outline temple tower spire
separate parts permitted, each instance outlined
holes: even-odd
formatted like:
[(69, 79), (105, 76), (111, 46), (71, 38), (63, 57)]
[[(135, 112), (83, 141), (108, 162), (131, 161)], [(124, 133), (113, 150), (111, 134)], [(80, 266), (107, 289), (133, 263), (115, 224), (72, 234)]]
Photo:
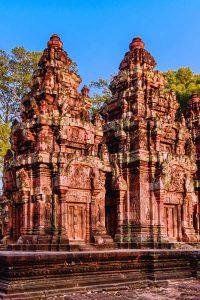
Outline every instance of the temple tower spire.
[(78, 90), (81, 79), (70, 67), (72, 62), (63, 48), (63, 44), (58, 35), (54, 34), (50, 38), (40, 60), (31, 82), (31, 90), (22, 100), (21, 111), (22, 121), (13, 123), (11, 137), (11, 145), (12, 151), (5, 156), (4, 179), (4, 198), (9, 199), (8, 206), (10, 217), (5, 234), (8, 240), (19, 244), (28, 249), (34, 244), (39, 250), (41, 246), (47, 249), (78, 249), (89, 243), (105, 245), (112, 244), (113, 240), (107, 235), (105, 225), (105, 174), (110, 172), (110, 168), (106, 145), (102, 141), (103, 135), (101, 119), (91, 122), (89, 111), (90, 106), (89, 95), (89, 89), (85, 86), (80, 94)]
[[(133, 39), (129, 46), (129, 50), (125, 55), (120, 64), (118, 73), (113, 79), (110, 86), (113, 95), (111, 100), (106, 106), (103, 112), (107, 123), (104, 127), (106, 140), (113, 164), (113, 178), (110, 184), (110, 195), (107, 191), (108, 198), (107, 205), (112, 206), (111, 213), (120, 216), (113, 238), (120, 243), (128, 243), (138, 246), (163, 243), (175, 240), (186, 241), (197, 239), (192, 221), (195, 210), (197, 198), (194, 192), (193, 181), (196, 171), (194, 147), (192, 145), (191, 136), (184, 118), (178, 123), (176, 119), (176, 113), (179, 106), (174, 92), (166, 92), (166, 81), (164, 75), (155, 69), (156, 63), (152, 55), (147, 51), (141, 38), (137, 37)], [(191, 218), (186, 213), (181, 221), (181, 210), (187, 211)], [(109, 197), (114, 193), (116, 201), (111, 203)], [(172, 224), (184, 224), (182, 228)], [(178, 204), (176, 199), (181, 199)], [(115, 217), (110, 216), (110, 221)], [(121, 181), (121, 185), (115, 184)], [(175, 174), (179, 174), (179, 179)]]

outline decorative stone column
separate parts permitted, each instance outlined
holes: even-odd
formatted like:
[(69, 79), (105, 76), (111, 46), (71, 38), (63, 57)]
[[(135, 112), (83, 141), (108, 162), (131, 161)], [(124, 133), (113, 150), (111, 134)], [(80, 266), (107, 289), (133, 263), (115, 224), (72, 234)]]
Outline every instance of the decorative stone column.
[(161, 188), (154, 191), (154, 192), (157, 203), (157, 226), (154, 227), (157, 227), (157, 236), (154, 241), (161, 244), (169, 242), (169, 240), (167, 236), (167, 232), (166, 228), (164, 210), (165, 191), (165, 190)]
[(67, 213), (66, 200), (67, 194), (66, 196), (67, 191), (62, 191), (59, 196), (58, 205), (59, 205), (58, 222), (58, 233), (62, 242), (68, 242), (67, 231)]
[(192, 201), (191, 196), (189, 193), (186, 193), (186, 194), (183, 205), (183, 241), (188, 242), (197, 242), (198, 240), (197, 236), (195, 233), (195, 231), (191, 221), (192, 211), (191, 207), (192, 203), (190, 202)]
[(45, 233), (45, 217), (44, 213), (45, 209), (44, 211), (45, 201), (44, 196), (40, 194), (41, 195), (37, 195), (36, 198), (37, 205), (38, 211), (37, 210), (38, 216), (38, 222), (37, 231), (39, 235), (44, 235)]
[[(117, 203), (117, 218), (116, 223), (117, 221), (117, 227), (115, 236), (114, 241), (117, 243), (129, 242), (128, 226), (129, 226), (128, 222), (125, 222), (124, 217), (125, 214), (124, 209), (124, 203), (127, 191), (125, 190), (118, 190), (118, 196), (116, 201)], [(125, 234), (124, 236), (124, 232), (125, 230)]]
[(28, 205), (30, 200), (30, 196), (28, 195), (24, 195), (22, 196), (23, 208), (23, 226), (21, 230), (21, 234), (24, 235), (30, 234), (29, 233), (30, 228), (29, 223), (29, 205)]
[[(118, 243), (129, 243), (130, 241), (130, 233), (128, 228), (129, 226), (129, 205), (126, 201), (127, 192), (127, 184), (122, 175), (120, 173), (118, 177), (114, 179), (113, 185), (113, 189), (117, 191), (118, 196), (116, 200), (117, 208), (117, 221), (116, 219), (117, 227), (116, 232), (114, 240)], [(124, 211), (124, 203), (126, 202), (126, 207), (126, 211)]]

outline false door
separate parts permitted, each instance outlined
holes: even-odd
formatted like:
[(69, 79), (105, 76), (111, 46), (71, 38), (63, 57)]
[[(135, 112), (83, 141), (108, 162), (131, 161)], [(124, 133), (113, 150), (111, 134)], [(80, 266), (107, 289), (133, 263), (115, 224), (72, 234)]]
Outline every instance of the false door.
[(87, 226), (86, 209), (86, 204), (69, 204), (68, 207), (68, 232), (69, 240), (74, 241), (86, 241), (86, 230)]
[(165, 222), (167, 234), (170, 238), (177, 238), (178, 228), (178, 218), (177, 205), (166, 205), (164, 209), (165, 215)]

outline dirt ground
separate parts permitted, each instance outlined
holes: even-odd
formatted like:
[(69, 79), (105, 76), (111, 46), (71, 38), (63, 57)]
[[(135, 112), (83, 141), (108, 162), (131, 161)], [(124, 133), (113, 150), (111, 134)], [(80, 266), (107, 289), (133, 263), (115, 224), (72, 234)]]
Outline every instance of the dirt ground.
[(165, 300), (169, 299), (174, 300), (200, 300), (200, 281), (194, 280), (187, 280), (185, 281), (168, 281), (161, 283), (157, 286), (156, 285), (152, 286), (148, 286), (141, 288), (137, 288), (129, 286), (127, 287), (120, 287), (119, 289), (115, 290), (106, 291), (102, 290), (98, 291), (88, 291), (84, 293), (77, 292), (75, 293), (70, 293), (63, 296), (52, 297), (48, 297), (49, 300), (59, 299), (66, 300), (122, 300), (120, 299), (127, 300), (133, 299), (136, 300)]

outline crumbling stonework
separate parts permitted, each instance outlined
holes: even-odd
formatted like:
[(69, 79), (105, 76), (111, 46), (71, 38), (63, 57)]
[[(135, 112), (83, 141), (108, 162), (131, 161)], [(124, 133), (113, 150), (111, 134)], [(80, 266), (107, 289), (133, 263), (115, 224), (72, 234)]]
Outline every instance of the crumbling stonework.
[[(120, 65), (119, 72), (111, 82), (112, 99), (104, 108), (102, 114), (104, 122), (97, 113), (90, 121), (90, 105), (88, 88), (84, 86), (80, 94), (77, 89), (81, 81), (79, 76), (70, 70), (71, 61), (62, 47), (62, 43), (58, 35), (53, 35), (48, 43), (48, 47), (44, 52), (32, 80), (30, 93), (22, 99), (21, 112), (22, 122), (15, 121), (12, 126), (11, 141), (12, 148), (8, 152), (5, 158), (4, 177), (4, 194), (1, 201), (3, 209), (3, 242), (8, 244), (29, 245), (39, 245), (38, 249), (79, 249), (91, 244), (97, 247), (113, 247), (114, 243), (121, 247), (163, 246), (175, 242), (199, 242), (199, 224), (198, 180), (200, 175), (199, 158), (199, 98), (195, 95), (191, 99), (187, 117), (177, 121), (176, 114), (178, 105), (175, 94), (165, 90), (165, 79), (162, 73), (154, 70), (156, 63), (150, 53), (144, 49), (144, 42), (139, 38), (135, 38)], [(194, 180), (196, 180), (196, 191), (194, 187)]]

